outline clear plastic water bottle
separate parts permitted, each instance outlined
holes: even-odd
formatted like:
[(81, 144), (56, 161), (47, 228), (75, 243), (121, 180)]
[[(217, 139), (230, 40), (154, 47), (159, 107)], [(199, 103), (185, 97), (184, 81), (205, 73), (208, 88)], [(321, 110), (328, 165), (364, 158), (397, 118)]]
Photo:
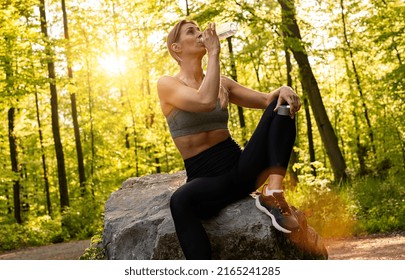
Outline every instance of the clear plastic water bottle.
[[(222, 40), (234, 35), (235, 35), (238, 29), (238, 26), (236, 22), (228, 22), (221, 24), (216, 27), (216, 32), (219, 38), (219, 40)], [(203, 43), (203, 38), (201, 37), (197, 40), (201, 43)]]
[(225, 22), (227, 23), (220, 24), (220, 25), (216, 27), (216, 32), (220, 40), (225, 39), (236, 34), (238, 27), (236, 22)]

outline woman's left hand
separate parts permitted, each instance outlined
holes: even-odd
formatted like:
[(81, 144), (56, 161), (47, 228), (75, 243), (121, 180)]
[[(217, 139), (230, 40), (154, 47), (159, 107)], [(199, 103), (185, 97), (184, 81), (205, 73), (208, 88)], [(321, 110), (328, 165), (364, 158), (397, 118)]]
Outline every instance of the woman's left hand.
[(290, 114), (291, 118), (294, 118), (295, 114), (295, 113), (299, 111), (301, 107), (301, 103), (300, 99), (297, 94), (293, 91), (291, 87), (287, 86), (283, 86), (279, 88), (279, 94), (277, 104), (274, 110), (274, 111), (278, 111), (279, 106), (287, 103), (290, 107)]

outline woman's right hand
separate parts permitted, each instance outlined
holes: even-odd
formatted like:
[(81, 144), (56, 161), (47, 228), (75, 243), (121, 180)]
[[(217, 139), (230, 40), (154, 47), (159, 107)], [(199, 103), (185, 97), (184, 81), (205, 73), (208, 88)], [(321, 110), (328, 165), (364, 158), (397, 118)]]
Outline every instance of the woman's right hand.
[(216, 55), (220, 53), (220, 44), (218, 36), (217, 36), (215, 27), (215, 23), (209, 23), (207, 28), (203, 31), (202, 36), (202, 42), (206, 48), (208, 53), (208, 54), (212, 54)]

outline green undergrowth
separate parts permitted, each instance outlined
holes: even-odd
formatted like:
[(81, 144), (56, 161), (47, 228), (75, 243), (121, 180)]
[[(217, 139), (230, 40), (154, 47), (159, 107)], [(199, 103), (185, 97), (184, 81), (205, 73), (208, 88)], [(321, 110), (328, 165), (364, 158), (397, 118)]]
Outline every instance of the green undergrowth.
[(298, 184), (293, 188), (287, 186), (286, 197), (290, 204), (295, 206), (305, 213), (309, 224), (323, 237), (343, 237), (357, 235), (398, 231), (405, 231), (405, 177), (403, 172), (392, 170), (384, 177), (378, 177), (370, 175), (367, 177), (356, 177), (344, 183), (340, 186), (333, 184), (327, 172), (323, 172), (322, 166), (318, 166), (316, 177), (310, 174), (300, 175)]
[(0, 221), (0, 252), (4, 251), (33, 246), (38, 246), (75, 240), (87, 239), (96, 234), (102, 223), (102, 204), (83, 199), (74, 203), (70, 208), (64, 210), (63, 213), (59, 213), (53, 217), (47, 215), (43, 215), (35, 217), (25, 217), (25, 222), (21, 224), (17, 224), (9, 218), (8, 220), (4, 219)]
[(83, 255), (80, 258), (80, 260), (102, 260), (106, 259), (106, 254), (105, 250), (102, 245), (102, 238), (103, 228), (101, 227), (100, 226), (96, 234), (91, 238), (90, 245), (85, 251)]
[(384, 178), (368, 177), (354, 182), (349, 190), (352, 196), (356, 198), (357, 220), (358, 218), (357, 231), (361, 233), (379, 233), (405, 230), (405, 176), (404, 172), (397, 172), (391, 171), (388, 176)]

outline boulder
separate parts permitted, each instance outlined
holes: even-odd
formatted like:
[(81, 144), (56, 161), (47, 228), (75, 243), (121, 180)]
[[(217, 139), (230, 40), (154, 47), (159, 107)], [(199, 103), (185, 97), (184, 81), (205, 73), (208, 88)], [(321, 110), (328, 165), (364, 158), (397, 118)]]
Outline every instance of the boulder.
[[(175, 231), (173, 221), (170, 213), (169, 202), (172, 193), (185, 182), (186, 176), (184, 170), (173, 174), (157, 174), (136, 178), (131, 178), (125, 181), (119, 190), (111, 194), (105, 206), (103, 241), (107, 259), (130, 259), (134, 260), (167, 259), (184, 259)], [(299, 219), (301, 227), (297, 232), (289, 234), (282, 233), (274, 229), (271, 224), (271, 219), (256, 208), (254, 199), (251, 195), (224, 208), (217, 216), (203, 222), (212, 245), (212, 254), (214, 259), (327, 259), (328, 255), (322, 240), (314, 230), (307, 225), (305, 217), (300, 211), (296, 210), (296, 214)]]

